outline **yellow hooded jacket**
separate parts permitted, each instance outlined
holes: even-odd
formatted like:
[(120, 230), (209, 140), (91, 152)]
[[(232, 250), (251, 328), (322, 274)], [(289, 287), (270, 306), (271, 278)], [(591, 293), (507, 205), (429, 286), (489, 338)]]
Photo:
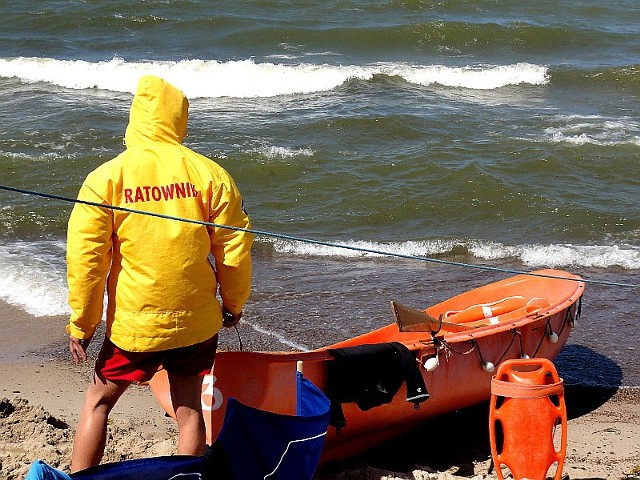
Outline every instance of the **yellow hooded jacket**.
[[(243, 231), (206, 226), (77, 203), (74, 207), (68, 223), (67, 254), (69, 301), (72, 312), (67, 332), (74, 337), (84, 339), (92, 337), (102, 317), (105, 286), (107, 290), (106, 334), (115, 345), (126, 351), (160, 351), (199, 343), (213, 336), (222, 326), (221, 308), (216, 296), (217, 289), (224, 305), (233, 313), (241, 312), (250, 292), (252, 234)], [(242, 198), (231, 176), (217, 164), (182, 145), (187, 126), (188, 100), (177, 88), (157, 77), (146, 76), (141, 78), (131, 107), (129, 124), (125, 136), (126, 150), (88, 175), (78, 195), (79, 199), (102, 204), (249, 229), (250, 222), (242, 207)], [(215, 260), (215, 271), (209, 260), (209, 253)]]

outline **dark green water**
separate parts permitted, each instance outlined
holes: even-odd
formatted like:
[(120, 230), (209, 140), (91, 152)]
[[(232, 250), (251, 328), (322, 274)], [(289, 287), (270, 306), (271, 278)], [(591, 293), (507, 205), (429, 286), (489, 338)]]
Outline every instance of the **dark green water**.
[[(237, 180), (257, 230), (444, 260), (522, 270), (555, 266), (597, 280), (637, 285), (633, 287), (591, 285), (585, 297), (585, 323), (569, 340), (622, 367), (624, 379), (605, 366), (594, 381), (591, 369), (572, 359), (565, 375), (582, 383), (639, 385), (640, 373), (629, 359), (637, 355), (640, 255), (640, 182), (637, 159), (640, 152), (640, 11), (633, 2), (530, 2), (402, 1), (373, 3), (353, 0), (328, 2), (236, 2), (221, 6), (199, 1), (95, 2), (2, 2), (0, 17), (0, 184), (73, 198), (86, 174), (121, 151), (131, 94), (140, 74), (161, 74), (184, 90), (192, 101), (188, 145), (225, 166)], [(453, 266), (367, 256), (358, 252), (263, 236), (256, 246), (255, 287), (246, 322), (283, 345), (312, 348), (389, 322), (388, 302), (393, 299), (421, 307), (504, 275)], [(38, 315), (67, 313), (63, 238), (71, 204), (0, 190), (0, 298)]]

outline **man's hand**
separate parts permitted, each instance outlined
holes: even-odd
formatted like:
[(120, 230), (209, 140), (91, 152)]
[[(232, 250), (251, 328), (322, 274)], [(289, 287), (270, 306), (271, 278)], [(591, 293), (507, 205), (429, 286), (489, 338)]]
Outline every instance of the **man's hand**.
[(237, 314), (234, 314), (225, 307), (224, 306), (222, 310), (223, 324), (224, 328), (230, 328), (236, 326), (239, 322), (242, 317), (243, 313), (242, 311)]
[(86, 362), (88, 360), (88, 356), (86, 351), (91, 339), (79, 339), (69, 335), (69, 347), (73, 361), (76, 363)]

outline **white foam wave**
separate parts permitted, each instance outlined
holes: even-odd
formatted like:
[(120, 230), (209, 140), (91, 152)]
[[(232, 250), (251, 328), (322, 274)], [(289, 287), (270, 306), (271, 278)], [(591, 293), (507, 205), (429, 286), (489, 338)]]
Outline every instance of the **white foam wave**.
[(383, 243), (363, 241), (352, 241), (326, 245), (301, 242), (295, 242), (288, 240), (275, 239), (271, 240), (277, 252), (299, 255), (309, 255), (333, 257), (381, 256), (387, 253), (410, 256), (416, 256), (435, 255), (447, 252), (460, 243), (453, 241), (443, 241), (425, 242), (411, 241), (399, 243)]
[(529, 245), (507, 246), (497, 243), (480, 243), (470, 248), (470, 252), (475, 256), (489, 260), (498, 260), (504, 258), (513, 257), (518, 259), (524, 264), (531, 267), (569, 267), (600, 268), (620, 267), (626, 269), (640, 269), (640, 249), (636, 247), (615, 245), (597, 245), (591, 246), (566, 244), (562, 245)]
[(624, 140), (608, 140), (602, 135), (598, 135), (594, 136), (584, 133), (577, 135), (567, 135), (562, 132), (554, 132), (549, 136), (549, 140), (553, 143), (566, 143), (576, 145), (578, 146), (588, 144), (603, 146), (608, 146), (626, 144), (640, 146), (640, 136), (634, 136)]
[(588, 144), (606, 146), (628, 144), (640, 146), (640, 123), (635, 119), (627, 117), (616, 119), (611, 119), (595, 116), (574, 116), (563, 116), (558, 120), (563, 125), (549, 127), (544, 130), (544, 138), (553, 143), (566, 143), (578, 146)]
[(455, 87), (482, 90), (491, 90), (511, 85), (527, 84), (536, 85), (543, 85), (549, 81), (546, 67), (524, 63), (519, 63), (514, 65), (492, 66), (448, 67), (444, 66), (412, 67), (408, 70), (404, 68), (398, 69), (398, 74), (410, 82), (423, 85), (437, 84), (449, 87)]
[(0, 150), (0, 157), (4, 157), (16, 160), (27, 160), (35, 162), (48, 162), (52, 160), (56, 160), (65, 159), (71, 160), (77, 158), (79, 154), (63, 154), (55, 152), (51, 152), (39, 153), (35, 155), (25, 153), (21, 152), (9, 152)]
[(280, 253), (334, 257), (348, 257), (379, 256), (388, 253), (402, 256), (429, 257), (448, 253), (460, 248), (466, 249), (473, 257), (484, 260), (516, 259), (529, 267), (594, 267), (601, 268), (620, 267), (626, 269), (640, 269), (640, 248), (627, 245), (610, 245), (592, 246), (563, 244), (557, 245), (519, 245), (511, 246), (496, 242), (478, 241), (439, 240), (433, 241), (413, 241), (397, 243), (385, 243), (354, 241), (341, 243), (337, 246), (298, 242), (277, 239), (268, 241), (272, 242), (276, 251)]
[(288, 159), (296, 157), (309, 157), (314, 154), (313, 150), (306, 148), (296, 148), (298, 149), (284, 147), (272, 146), (265, 146), (251, 150), (260, 154), (270, 160)]
[(34, 316), (63, 315), (68, 315), (70, 311), (67, 302), (67, 291), (64, 259), (65, 245), (63, 241), (40, 241), (35, 243), (27, 242), (21, 242), (10, 244), (0, 244), (0, 298), (8, 303), (18, 306)]
[[(631, 270), (640, 269), (640, 247), (626, 245), (592, 246), (563, 244), (559, 245), (519, 245), (511, 246), (493, 242), (448, 240), (416, 241), (389, 243), (354, 241), (331, 245), (312, 244), (289, 240), (273, 239), (261, 239), (261, 241), (272, 243), (275, 250), (280, 253), (297, 256), (342, 257), (377, 257), (386, 253), (428, 258), (440, 255), (446, 261), (452, 251), (466, 252), (477, 259), (495, 261), (517, 259), (529, 268), (553, 267), (558, 268), (621, 268)], [(24, 241), (0, 244), (0, 299), (18, 307), (35, 316), (68, 315), (70, 311), (67, 302), (68, 289), (66, 284), (64, 259), (65, 245), (64, 240), (33, 242)], [(280, 341), (290, 346), (304, 350), (305, 345), (289, 344), (286, 339), (278, 337)], [(453, 260), (464, 263), (469, 260), (457, 255)], [(260, 325), (252, 325), (257, 331), (262, 331)]]
[(252, 321), (243, 320), (243, 324), (245, 324), (249, 326), (259, 333), (271, 336), (277, 339), (281, 343), (296, 350), (301, 351), (308, 351), (311, 349), (305, 345), (294, 342), (289, 339), (283, 335), (275, 331), (267, 329)]
[(371, 80), (376, 75), (398, 76), (411, 83), (422, 85), (436, 84), (448, 87), (489, 90), (509, 85), (524, 84), (540, 85), (548, 82), (547, 67), (523, 63), (502, 66), (488, 65), (453, 67), (438, 65), (423, 66), (387, 63), (362, 66), (351, 65), (307, 64), (255, 63), (252, 59), (223, 62), (212, 60), (196, 60), (141, 62), (128, 62), (116, 56), (110, 61), (92, 62), (81, 60), (61, 60), (49, 58), (19, 57), (0, 59), (0, 77), (15, 78), (28, 83), (45, 82), (71, 89), (99, 89), (133, 94), (139, 77), (147, 73), (160, 76), (180, 87), (189, 98), (206, 98), (227, 97), (244, 98), (313, 93), (331, 90), (351, 79)]

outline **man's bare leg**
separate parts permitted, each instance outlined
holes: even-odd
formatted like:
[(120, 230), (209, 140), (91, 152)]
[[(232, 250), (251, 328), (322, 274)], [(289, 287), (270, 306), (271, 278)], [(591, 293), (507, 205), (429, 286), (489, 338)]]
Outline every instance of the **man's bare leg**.
[(74, 439), (71, 467), (71, 473), (100, 464), (103, 455), (106, 443), (107, 423), (110, 412), (120, 397), (132, 382), (128, 381), (110, 381), (99, 376), (94, 372), (93, 379), (86, 392), (84, 403), (79, 419)]
[(206, 434), (201, 401), (203, 376), (179, 376), (169, 372), (168, 377), (171, 394), (172, 402), (178, 425), (178, 440), (177, 453), (188, 455), (200, 455), (204, 453), (206, 445)]

